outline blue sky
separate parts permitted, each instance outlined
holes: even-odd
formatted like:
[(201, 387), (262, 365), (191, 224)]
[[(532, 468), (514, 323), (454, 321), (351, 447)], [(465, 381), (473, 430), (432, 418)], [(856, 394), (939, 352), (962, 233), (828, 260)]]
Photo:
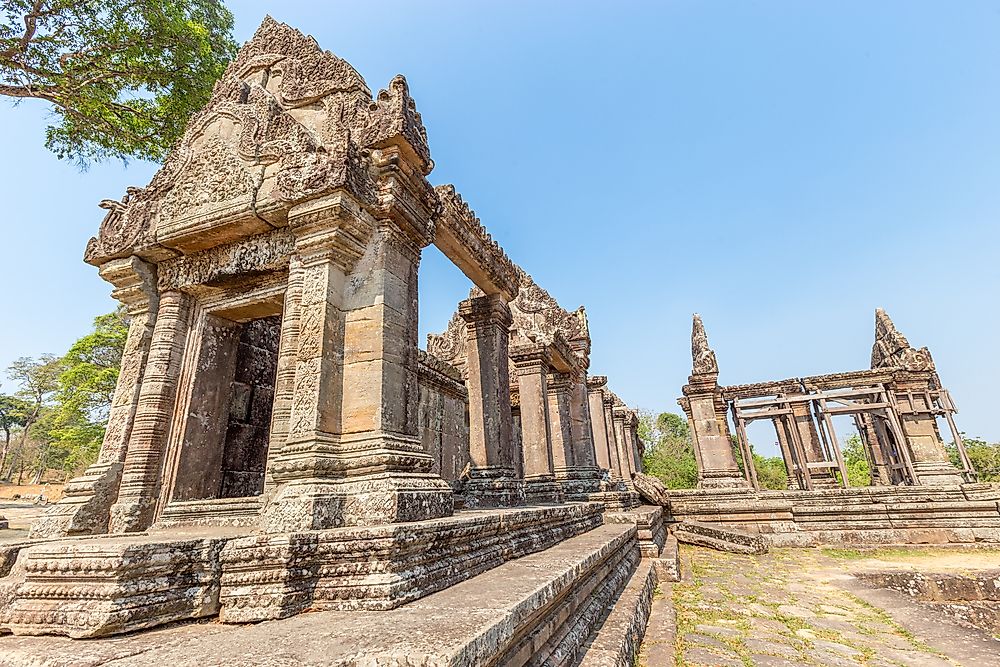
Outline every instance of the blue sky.
[[(494, 2), (233, 2), (239, 41), (247, 40), (266, 12), (315, 36), (322, 46), (349, 60), (376, 90), (398, 73), (406, 75), (428, 130), (435, 167), (432, 183), (454, 182), (507, 252), (568, 308), (587, 305), (593, 336), (592, 372), (606, 374), (623, 400), (646, 409), (677, 411), (675, 400), (689, 372), (690, 313), (701, 312), (719, 359), (722, 383), (732, 384), (868, 367), (875, 306), (884, 306), (914, 346), (930, 346), (942, 377), (960, 407), (959, 426), (971, 434), (1000, 440), (995, 403), (988, 393), (1000, 371), (997, 347), (1000, 231), (1000, 4), (982, 2)], [(3, 100), (0, 115), (5, 151), (0, 166), (4, 210), (0, 280), (0, 366), (19, 356), (64, 351), (98, 313), (110, 310), (109, 288), (80, 257), (103, 214), (96, 202), (147, 182), (156, 165), (111, 163), (80, 173), (44, 150), (45, 105), (26, 102), (15, 108)], [(432, 247), (420, 267), (421, 334), (442, 329), (470, 283)], [(766, 452), (769, 434), (752, 434)]]

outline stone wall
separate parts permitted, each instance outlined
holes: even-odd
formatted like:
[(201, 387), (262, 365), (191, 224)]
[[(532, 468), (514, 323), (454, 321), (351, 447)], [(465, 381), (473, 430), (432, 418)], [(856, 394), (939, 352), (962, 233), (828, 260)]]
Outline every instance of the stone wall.
[(418, 356), (418, 377), (419, 397), (418, 414), (421, 442), (433, 461), (431, 472), (450, 482), (458, 480), (469, 462), (469, 436), (468, 395), (459, 373), (455, 368), (431, 355), (421, 351)]

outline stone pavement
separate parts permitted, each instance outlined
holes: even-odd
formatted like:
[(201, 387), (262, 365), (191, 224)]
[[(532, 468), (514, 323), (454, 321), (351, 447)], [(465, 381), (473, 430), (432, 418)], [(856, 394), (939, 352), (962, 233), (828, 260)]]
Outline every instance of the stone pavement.
[(837, 551), (784, 549), (757, 556), (723, 553), (695, 547), (682, 549), (683, 581), (661, 588), (655, 600), (639, 662), (642, 667), (687, 666), (773, 666), (812, 665), (889, 667), (896, 666), (1000, 665), (1000, 642), (977, 630), (960, 627), (933, 611), (892, 591), (870, 591), (848, 573), (864, 563)]

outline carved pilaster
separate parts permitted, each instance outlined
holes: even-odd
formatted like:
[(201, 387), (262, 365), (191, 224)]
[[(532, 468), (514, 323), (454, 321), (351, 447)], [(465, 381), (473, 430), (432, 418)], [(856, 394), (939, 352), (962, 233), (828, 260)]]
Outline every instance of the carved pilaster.
[(146, 529), (152, 521), (156, 502), (160, 492), (162, 459), (172, 417), (183, 353), (187, 337), (191, 312), (190, 296), (178, 291), (168, 291), (160, 295), (158, 312), (137, 403), (133, 427), (130, 435), (118, 497), (111, 509), (110, 531), (116, 533), (140, 531)]
[(509, 329), (512, 321), (510, 311), (502, 296), (492, 295), (470, 298), (460, 303), (459, 312), (466, 323), (467, 339), (470, 430), (470, 478), (465, 488), (466, 503), (475, 506), (503, 506), (524, 504), (523, 481), (515, 479), (515, 466), (511, 435), (512, 426), (508, 364), (509, 354)]
[(526, 496), (529, 502), (559, 502), (561, 495), (560, 487), (556, 482), (553, 470), (552, 447), (547, 392), (547, 375), (551, 361), (550, 356), (543, 345), (525, 345), (512, 348), (510, 353), (520, 397), (520, 412)]
[(125, 306), (129, 319), (129, 328), (104, 438), (97, 462), (89, 467), (83, 474), (67, 483), (63, 498), (32, 525), (31, 537), (52, 537), (65, 535), (98, 534), (107, 532), (111, 506), (118, 494), (122, 471), (134, 420), (159, 302), (156, 290), (156, 268), (134, 256), (107, 262), (100, 269), (101, 276), (116, 287), (111, 294)]

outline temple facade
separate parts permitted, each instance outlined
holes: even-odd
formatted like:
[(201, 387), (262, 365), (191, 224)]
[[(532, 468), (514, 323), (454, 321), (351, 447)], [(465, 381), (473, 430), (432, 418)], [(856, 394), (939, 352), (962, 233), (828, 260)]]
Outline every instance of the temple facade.
[[(567, 312), (504, 253), (452, 185), (433, 187), (427, 134), (403, 76), (374, 95), (353, 67), (296, 30), (268, 18), (236, 57), (149, 185), (100, 204), (108, 212), (84, 254), (128, 310), (129, 331), (106, 434), (97, 462), (66, 486), (65, 496), (33, 524), (27, 541), (0, 543), (0, 632), (88, 637), (128, 632), (187, 618), (215, 616), (228, 623), (256, 622), (318, 609), (379, 611), (399, 606), (565, 540), (603, 530), (610, 540), (577, 578), (565, 580), (566, 594), (602, 581), (608, 595), (578, 598), (579, 612), (567, 619), (554, 599), (537, 620), (551, 630), (602, 617), (596, 610), (636, 572), (640, 557), (657, 556), (664, 543), (660, 508), (639, 509), (631, 478), (641, 464), (635, 416), (607, 387), (607, 378), (589, 375), (591, 341), (584, 309)], [(417, 347), (418, 285), (421, 251), (433, 243), (472, 281), (473, 289), (442, 334)]]
[[(719, 369), (700, 317), (695, 314), (692, 337), (693, 372), (679, 402), (688, 418), (699, 469), (699, 487), (759, 488), (745, 425), (758, 420), (772, 422), (791, 488), (805, 490), (849, 486), (847, 472), (832, 417), (845, 415), (852, 418), (868, 460), (874, 485), (957, 485), (976, 480), (953, 415), (957, 411), (948, 391), (942, 386), (928, 348), (913, 349), (883, 309), (875, 313), (875, 336), (870, 369), (723, 387), (718, 384)], [(962, 466), (958, 469), (950, 460), (937, 419), (946, 422)], [(747, 465), (737, 466), (736, 452)], [(730, 431), (730, 417), (736, 433)]]

